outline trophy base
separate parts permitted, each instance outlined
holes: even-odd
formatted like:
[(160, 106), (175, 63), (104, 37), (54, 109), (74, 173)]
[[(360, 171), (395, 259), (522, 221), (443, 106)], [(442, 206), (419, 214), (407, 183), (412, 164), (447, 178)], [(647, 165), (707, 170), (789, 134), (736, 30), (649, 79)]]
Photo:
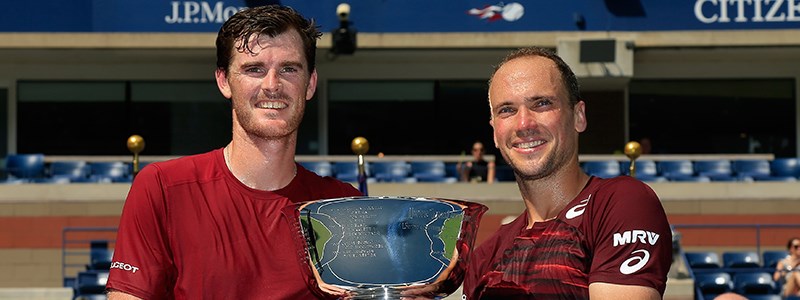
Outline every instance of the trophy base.
[(361, 288), (351, 289), (350, 292), (351, 297), (347, 297), (347, 299), (361, 300), (364, 299), (401, 299), (401, 290), (386, 286), (381, 287), (367, 288)]

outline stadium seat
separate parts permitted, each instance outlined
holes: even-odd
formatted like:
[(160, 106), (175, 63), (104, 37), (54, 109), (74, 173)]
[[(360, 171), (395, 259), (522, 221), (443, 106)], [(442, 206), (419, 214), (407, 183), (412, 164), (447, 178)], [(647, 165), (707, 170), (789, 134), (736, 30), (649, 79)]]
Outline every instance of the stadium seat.
[(776, 284), (773, 280), (772, 275), (766, 272), (741, 272), (743, 273), (738, 273), (733, 277), (734, 281), (734, 292), (744, 295), (753, 294), (773, 294), (777, 292)]
[(685, 255), (687, 263), (691, 269), (712, 269), (721, 267), (721, 262), (719, 257), (717, 253), (713, 252), (686, 252)]
[(411, 175), (419, 182), (444, 182), (449, 183), (458, 181), (456, 177), (448, 177), (446, 173), (446, 164), (442, 161), (412, 161), (410, 163)]
[(52, 177), (67, 177), (70, 181), (79, 182), (83, 182), (87, 180), (91, 172), (91, 169), (89, 165), (86, 161), (56, 161), (49, 164), (49, 175)]
[(776, 294), (746, 294), (743, 296), (749, 300), (783, 300), (783, 299), (780, 295)]
[(299, 164), (310, 171), (315, 173), (320, 176), (333, 176), (333, 169), (331, 163), (327, 161), (306, 161), (302, 162), (299, 162)]
[(105, 240), (91, 240), (90, 243), (90, 262), (87, 266), (87, 270), (108, 270), (110, 266), (113, 255), (113, 250), (108, 248), (108, 242)]
[(710, 178), (706, 176), (674, 176), (676, 177), (672, 177), (668, 178), (669, 181), (680, 182), (711, 182)]
[(57, 176), (53, 177), (46, 177), (29, 179), (31, 180), (28, 182), (36, 183), (57, 184), (68, 184), (72, 182), (72, 181), (69, 177), (63, 176)]
[(694, 173), (700, 176), (704, 176), (708, 177), (713, 181), (732, 181), (736, 179), (733, 176), (733, 171), (731, 162), (728, 160), (724, 160), (702, 160), (693, 162)]
[(408, 181), (414, 177), (409, 177), (410, 173), (410, 167), (408, 163), (404, 161), (378, 161), (376, 162), (372, 162), (370, 168), (372, 176), (379, 182), (410, 182)]
[(716, 294), (720, 294), (733, 291), (734, 284), (729, 274), (725, 272), (709, 272), (707, 273), (695, 273), (695, 277), (694, 279), (695, 285), (703, 295)]
[[(350, 161), (348, 162), (334, 162), (333, 167), (334, 174), (336, 178), (342, 181), (349, 182), (358, 182), (358, 163)], [(370, 163), (365, 163), (365, 171), (368, 177), (370, 174)]]
[(6, 156), (6, 171), (10, 178), (8, 179), (20, 179), (28, 181), (35, 178), (42, 178), (45, 174), (44, 154), (14, 154)]
[(750, 251), (731, 251), (727, 252), (723, 252), (722, 256), (724, 265), (724, 267), (729, 268), (757, 268), (761, 267), (760, 262), (759, 256), (756, 252)]
[(106, 294), (92, 294), (90, 295), (84, 295), (78, 296), (73, 300), (104, 300), (108, 299)]
[(602, 178), (610, 178), (618, 176), (622, 174), (620, 171), (620, 163), (615, 160), (607, 160), (603, 161), (588, 161), (583, 163), (583, 168), (586, 173), (590, 175), (595, 176)]
[(495, 168), (495, 177), (498, 182), (512, 182), (516, 181), (516, 178), (513, 169), (508, 165), (502, 164), (497, 164)]
[(91, 173), (90, 177), (98, 182), (121, 182), (130, 181), (130, 172), (131, 172), (129, 164), (122, 162), (90, 162)]
[(78, 296), (92, 294), (104, 294), (105, 290), (106, 283), (108, 278), (108, 271), (94, 270), (88, 270), (79, 272), (76, 281), (77, 289), (76, 295)]
[(452, 162), (446, 162), (445, 165), (445, 171), (446, 177), (451, 177), (460, 178), (460, 174), (458, 172), (458, 163)]
[(770, 162), (770, 168), (773, 176), (788, 176), (798, 178), (800, 177), (800, 158), (776, 158)]
[(788, 256), (788, 252), (784, 250), (776, 250), (772, 251), (764, 251), (762, 254), (763, 267), (772, 269), (776, 268), (778, 262)]
[[(667, 181), (665, 177), (658, 175), (658, 171), (656, 162), (652, 160), (638, 160), (634, 163), (636, 164), (636, 178), (642, 181), (654, 182), (658, 182)], [(630, 161), (622, 161), (620, 163), (621, 173), (625, 175), (630, 175)]]
[(667, 160), (663, 161), (657, 161), (658, 172), (660, 175), (665, 177), (671, 181), (675, 179), (680, 178), (694, 177), (694, 171), (692, 163), (690, 160)]
[(755, 180), (763, 178), (771, 177), (770, 165), (768, 160), (734, 160), (732, 163), (732, 167), (734, 172), (739, 179), (744, 181)]

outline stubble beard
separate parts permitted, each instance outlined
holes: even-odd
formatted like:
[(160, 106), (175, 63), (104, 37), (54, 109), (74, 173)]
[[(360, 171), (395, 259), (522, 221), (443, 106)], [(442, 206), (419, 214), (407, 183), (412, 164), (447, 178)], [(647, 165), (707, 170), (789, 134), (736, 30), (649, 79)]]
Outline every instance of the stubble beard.
[[(305, 101), (287, 101), (293, 105), (284, 109), (291, 109), (296, 108), (294, 112), (289, 117), (284, 124), (277, 126), (264, 123), (259, 120), (255, 115), (259, 109), (253, 108), (250, 101), (234, 101), (234, 107), (236, 118), (239, 124), (246, 133), (262, 139), (270, 140), (281, 139), (290, 136), (296, 132), (303, 117)], [(280, 99), (288, 99), (288, 97), (281, 95)], [(271, 121), (275, 121), (279, 119), (271, 119)]]

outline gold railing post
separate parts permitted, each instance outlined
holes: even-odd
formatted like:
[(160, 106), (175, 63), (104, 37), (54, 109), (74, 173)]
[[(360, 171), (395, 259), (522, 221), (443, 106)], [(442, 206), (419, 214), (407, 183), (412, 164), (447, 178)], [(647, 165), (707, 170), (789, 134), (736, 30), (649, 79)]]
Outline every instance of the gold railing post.
[(362, 137), (357, 137), (352, 140), (351, 145), (351, 149), (358, 157), (358, 177), (359, 189), (364, 196), (368, 196), (367, 183), (367, 176), (365, 166), (365, 162), (364, 155), (368, 152), (369, 148), (369, 144), (366, 138)]
[(144, 139), (139, 135), (133, 135), (128, 138), (127, 142), (127, 146), (129, 150), (133, 153), (132, 170), (132, 174), (135, 178), (139, 171), (139, 153), (143, 151), (145, 146)]
[(630, 165), (629, 169), (631, 177), (636, 177), (636, 168), (635, 161), (641, 154), (641, 145), (635, 141), (631, 141), (626, 144), (624, 150), (625, 155), (630, 159)]

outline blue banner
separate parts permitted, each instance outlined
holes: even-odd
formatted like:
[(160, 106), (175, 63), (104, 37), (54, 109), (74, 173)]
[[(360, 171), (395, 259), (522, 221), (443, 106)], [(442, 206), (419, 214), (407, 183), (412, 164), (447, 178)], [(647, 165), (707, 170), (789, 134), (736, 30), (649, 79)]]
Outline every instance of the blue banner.
[[(557, 1), (529, 0), (503, 1), (485, 0), (481, 1), (373, 0), (354, 0), (350, 3), (352, 24), (361, 32), (384, 33), (479, 32), (566, 31), (623, 31), (793, 29), (800, 28), (800, 0), (682, 0), (666, 1), (644, 0), (567, 0)], [(215, 32), (230, 15), (245, 7), (270, 3), (280, 3), (293, 7), (308, 17), (314, 18), (324, 31), (328, 32), (339, 25), (335, 10), (340, 1), (306, 0), (263, 1), (227, 0), (218, 1), (120, 0), (40, 0), (36, 1), (7, 1), (0, 13), (0, 32)]]

